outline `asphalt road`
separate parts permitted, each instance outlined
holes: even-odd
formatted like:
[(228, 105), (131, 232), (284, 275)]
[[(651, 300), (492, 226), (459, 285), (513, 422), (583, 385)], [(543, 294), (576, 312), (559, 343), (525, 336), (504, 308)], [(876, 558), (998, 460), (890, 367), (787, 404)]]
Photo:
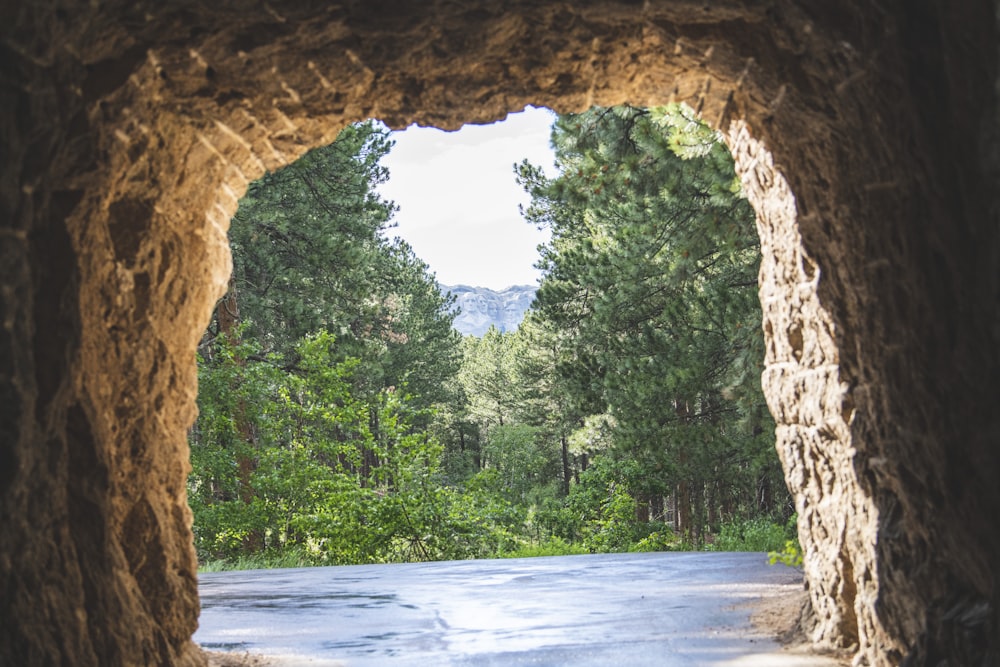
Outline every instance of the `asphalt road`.
[(784, 566), (769, 566), (763, 553), (647, 553), (209, 573), (200, 576), (202, 614), (195, 640), (207, 649), (273, 655), (277, 665), (316, 667), (435, 666), (653, 666), (800, 667), (837, 664), (822, 658), (788, 654), (748, 625), (751, 601), (801, 588), (801, 574)]

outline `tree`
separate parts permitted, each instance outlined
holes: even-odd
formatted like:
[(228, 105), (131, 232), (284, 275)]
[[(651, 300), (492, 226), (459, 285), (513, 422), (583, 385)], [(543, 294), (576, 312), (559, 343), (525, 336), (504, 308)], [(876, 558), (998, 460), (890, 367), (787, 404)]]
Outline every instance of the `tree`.
[(381, 365), (384, 376), (383, 385), (406, 389), (422, 408), (442, 404), (451, 398), (448, 389), (449, 380), (457, 375), (461, 361), (461, 336), (452, 326), (456, 313), (454, 296), (442, 293), (428, 266), (415, 255), (408, 244), (397, 239), (385, 246), (381, 259), (383, 265), (377, 274), (379, 279), (371, 288), (375, 294), (384, 294), (386, 331)]
[[(303, 159), (252, 184), (231, 225), (234, 278), (201, 345), (201, 416), (190, 436), (194, 469), (191, 484), (199, 532), (213, 535), (215, 553), (255, 552), (308, 541), (298, 536), (305, 506), (316, 513), (317, 485), (332, 485), (355, 500), (384, 484), (401, 493), (405, 470), (398, 468), (399, 457), (416, 446), (398, 447), (398, 443), (421, 438), (434, 417), (430, 408), (448, 397), (443, 389), (459, 368), (459, 335), (452, 330), (453, 299), (442, 294), (432, 274), (405, 243), (383, 237), (395, 207), (379, 198), (374, 187), (387, 177), (379, 162), (391, 146), (387, 131), (370, 122), (348, 127), (332, 145), (311, 152)], [(425, 445), (428, 470), (438, 469), (437, 445)], [(353, 480), (326, 478), (351, 473)], [(384, 478), (394, 464), (398, 474)]]
[(755, 294), (759, 254), (752, 209), (741, 196), (730, 157), (713, 132), (680, 107), (647, 110), (627, 107), (595, 108), (559, 118), (552, 133), (560, 174), (551, 180), (530, 164), (521, 164), (518, 175), (533, 199), (525, 214), (530, 223), (551, 228), (552, 240), (541, 252), (544, 276), (535, 304), (540, 317), (572, 335), (572, 361), (560, 365), (562, 378), (578, 407), (591, 414), (609, 413), (614, 419), (614, 446), (648, 471), (640, 488), (631, 490), (642, 501), (675, 487), (682, 525), (696, 533), (722, 510), (737, 512), (732, 494), (745, 503), (749, 477), (778, 475), (776, 456), (767, 457), (769, 471), (754, 467), (769, 444), (762, 434), (770, 430), (758, 379), (762, 364), (760, 307)]
[(379, 300), (370, 299), (370, 288), (381, 268), (373, 259), (384, 242), (380, 235), (389, 225), (395, 206), (379, 197), (375, 189), (389, 174), (378, 162), (392, 146), (387, 131), (371, 122), (346, 127), (331, 145), (311, 151), (296, 162), (251, 184), (231, 223), (230, 238), (234, 262), (234, 290), (238, 296), (240, 315), (250, 323), (248, 332), (268, 350), (286, 352), (304, 335), (323, 329), (336, 333), (344, 346), (350, 340), (369, 337), (386, 324)]
[(515, 358), (516, 375), (521, 396), (518, 413), (520, 419), (537, 427), (541, 436), (558, 448), (560, 471), (561, 493), (564, 497), (569, 494), (575, 463), (570, 448), (571, 435), (585, 415), (576, 409), (566, 383), (561, 381), (560, 370), (571, 367), (572, 345), (564, 332), (552, 326), (551, 322), (540, 318), (534, 311), (530, 311), (515, 334), (522, 341), (520, 353)]
[(428, 404), (443, 399), (438, 388), (458, 370), (458, 336), (452, 329), (454, 299), (442, 294), (426, 264), (417, 258), (405, 242), (384, 238), (396, 207), (379, 196), (375, 188), (389, 177), (379, 162), (392, 147), (387, 130), (371, 121), (346, 127), (332, 145), (311, 151), (298, 161), (253, 183), (233, 219), (230, 236), (234, 259), (233, 285), (223, 304), (238, 301), (238, 317), (247, 323), (247, 334), (258, 340), (264, 351), (288, 356), (302, 337), (322, 329), (335, 332), (342, 356), (363, 359), (366, 373), (358, 375), (359, 389), (377, 392), (385, 388), (406, 386)]
[(617, 107), (561, 117), (553, 133), (561, 173), (551, 179), (529, 164), (519, 166), (518, 175), (533, 199), (525, 214), (530, 223), (551, 227), (553, 240), (542, 251), (543, 279), (534, 308), (516, 332), (489, 331), (481, 338), (461, 338), (452, 328), (454, 302), (405, 243), (384, 238), (393, 208), (372, 190), (384, 173), (377, 161), (390, 145), (384, 131), (369, 123), (352, 127), (334, 146), (265, 179), (273, 190), (255, 184), (232, 226), (237, 273), (202, 347), (200, 417), (191, 434), (193, 472), (189, 489), (200, 556), (231, 558), (257, 553), (295, 554), (318, 564), (493, 556), (532, 547), (548, 553), (668, 548), (678, 542), (665, 523), (669, 509), (692, 543), (725, 522), (726, 544), (770, 531), (770, 522), (757, 517), (780, 513), (783, 502), (771, 428), (757, 379), (763, 354), (755, 281), (758, 260), (752, 213), (740, 194), (730, 160), (714, 134), (682, 110)]
[(514, 334), (499, 331), (494, 325), (480, 338), (466, 336), (463, 340), (464, 361), (459, 377), (469, 401), (469, 412), (488, 440), (491, 430), (510, 424), (519, 401), (514, 366)]
[[(478, 519), (456, 509), (465, 499), (442, 486), (439, 479), (440, 444), (411, 426), (419, 411), (405, 395), (387, 390), (374, 397), (358, 397), (353, 376), (360, 370), (359, 360), (337, 361), (335, 337), (322, 331), (301, 340), (295, 350), (299, 366), (291, 373), (261, 362), (243, 366), (232, 361), (240, 352), (223, 350), (225, 362), (201, 367), (203, 415), (199, 446), (193, 450), (190, 501), (195, 517), (196, 547), (203, 558), (236, 557), (249, 552), (246, 535), (260, 535), (260, 540), (252, 545), (253, 551), (278, 552), (295, 550), (315, 562), (336, 564), (468, 557), (480, 554), (477, 540), (456, 541), (452, 536), (478, 533), (467, 524)], [(254, 493), (248, 503), (239, 497), (235, 463), (244, 445), (228, 417), (233, 397), (232, 373), (241, 377), (239, 399), (253, 404), (259, 463), (249, 477)]]

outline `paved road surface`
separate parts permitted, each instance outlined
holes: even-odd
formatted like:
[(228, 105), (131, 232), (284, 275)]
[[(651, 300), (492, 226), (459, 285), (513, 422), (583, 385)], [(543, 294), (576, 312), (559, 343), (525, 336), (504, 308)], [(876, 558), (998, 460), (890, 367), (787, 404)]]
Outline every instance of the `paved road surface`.
[(801, 574), (783, 566), (769, 566), (763, 553), (649, 553), (232, 572), (203, 574), (200, 578), (202, 613), (195, 640), (209, 649), (281, 656), (275, 664), (313, 667), (440, 666), (651, 666), (800, 667), (837, 664), (824, 659), (782, 653), (777, 645), (750, 629), (748, 602), (801, 587)]

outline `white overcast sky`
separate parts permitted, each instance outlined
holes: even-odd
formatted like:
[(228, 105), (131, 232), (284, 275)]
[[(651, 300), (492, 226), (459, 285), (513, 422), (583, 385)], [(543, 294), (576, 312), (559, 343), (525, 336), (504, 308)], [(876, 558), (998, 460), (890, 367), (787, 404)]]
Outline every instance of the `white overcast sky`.
[(529, 108), (524, 113), (510, 114), (505, 121), (489, 125), (467, 125), (455, 133), (414, 126), (392, 134), (396, 144), (382, 162), (390, 171), (390, 180), (379, 189), (383, 196), (397, 203), (400, 209), (395, 219), (398, 224), (388, 235), (402, 237), (429, 266), (441, 285), (461, 284), (499, 289), (514, 285), (535, 284), (540, 274), (533, 266), (538, 259), (537, 246), (548, 240), (548, 231), (539, 231), (520, 217), (518, 204), (526, 204), (529, 198), (516, 183), (513, 165), (527, 159), (553, 175), (554, 155), (549, 144), (550, 128), (555, 116), (550, 110)]

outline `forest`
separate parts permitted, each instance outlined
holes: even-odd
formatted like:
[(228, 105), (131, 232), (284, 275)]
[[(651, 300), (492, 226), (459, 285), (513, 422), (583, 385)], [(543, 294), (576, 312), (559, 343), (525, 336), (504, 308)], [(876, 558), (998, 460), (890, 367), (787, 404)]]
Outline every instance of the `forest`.
[(542, 280), (532, 308), (518, 330), (463, 337), (453, 329), (455, 302), (406, 243), (390, 236), (397, 207), (376, 192), (389, 175), (380, 161), (393, 148), (389, 130), (372, 121), (346, 127), (334, 143), (252, 183), (230, 226), (234, 273), (199, 347), (199, 416), (189, 435), (192, 467), (188, 487), (199, 563), (206, 568), (323, 565), (609, 552), (701, 549), (771, 551), (774, 558), (796, 563), (795, 517), (774, 447), (774, 426), (759, 385), (764, 353), (757, 288), (759, 253), (753, 211), (741, 193), (730, 155), (718, 136), (684, 106), (644, 109), (621, 106), (559, 116), (552, 130), (557, 175), (524, 161), (515, 167), (518, 182), (530, 196), (524, 223), (549, 229), (552, 238), (541, 250)]

